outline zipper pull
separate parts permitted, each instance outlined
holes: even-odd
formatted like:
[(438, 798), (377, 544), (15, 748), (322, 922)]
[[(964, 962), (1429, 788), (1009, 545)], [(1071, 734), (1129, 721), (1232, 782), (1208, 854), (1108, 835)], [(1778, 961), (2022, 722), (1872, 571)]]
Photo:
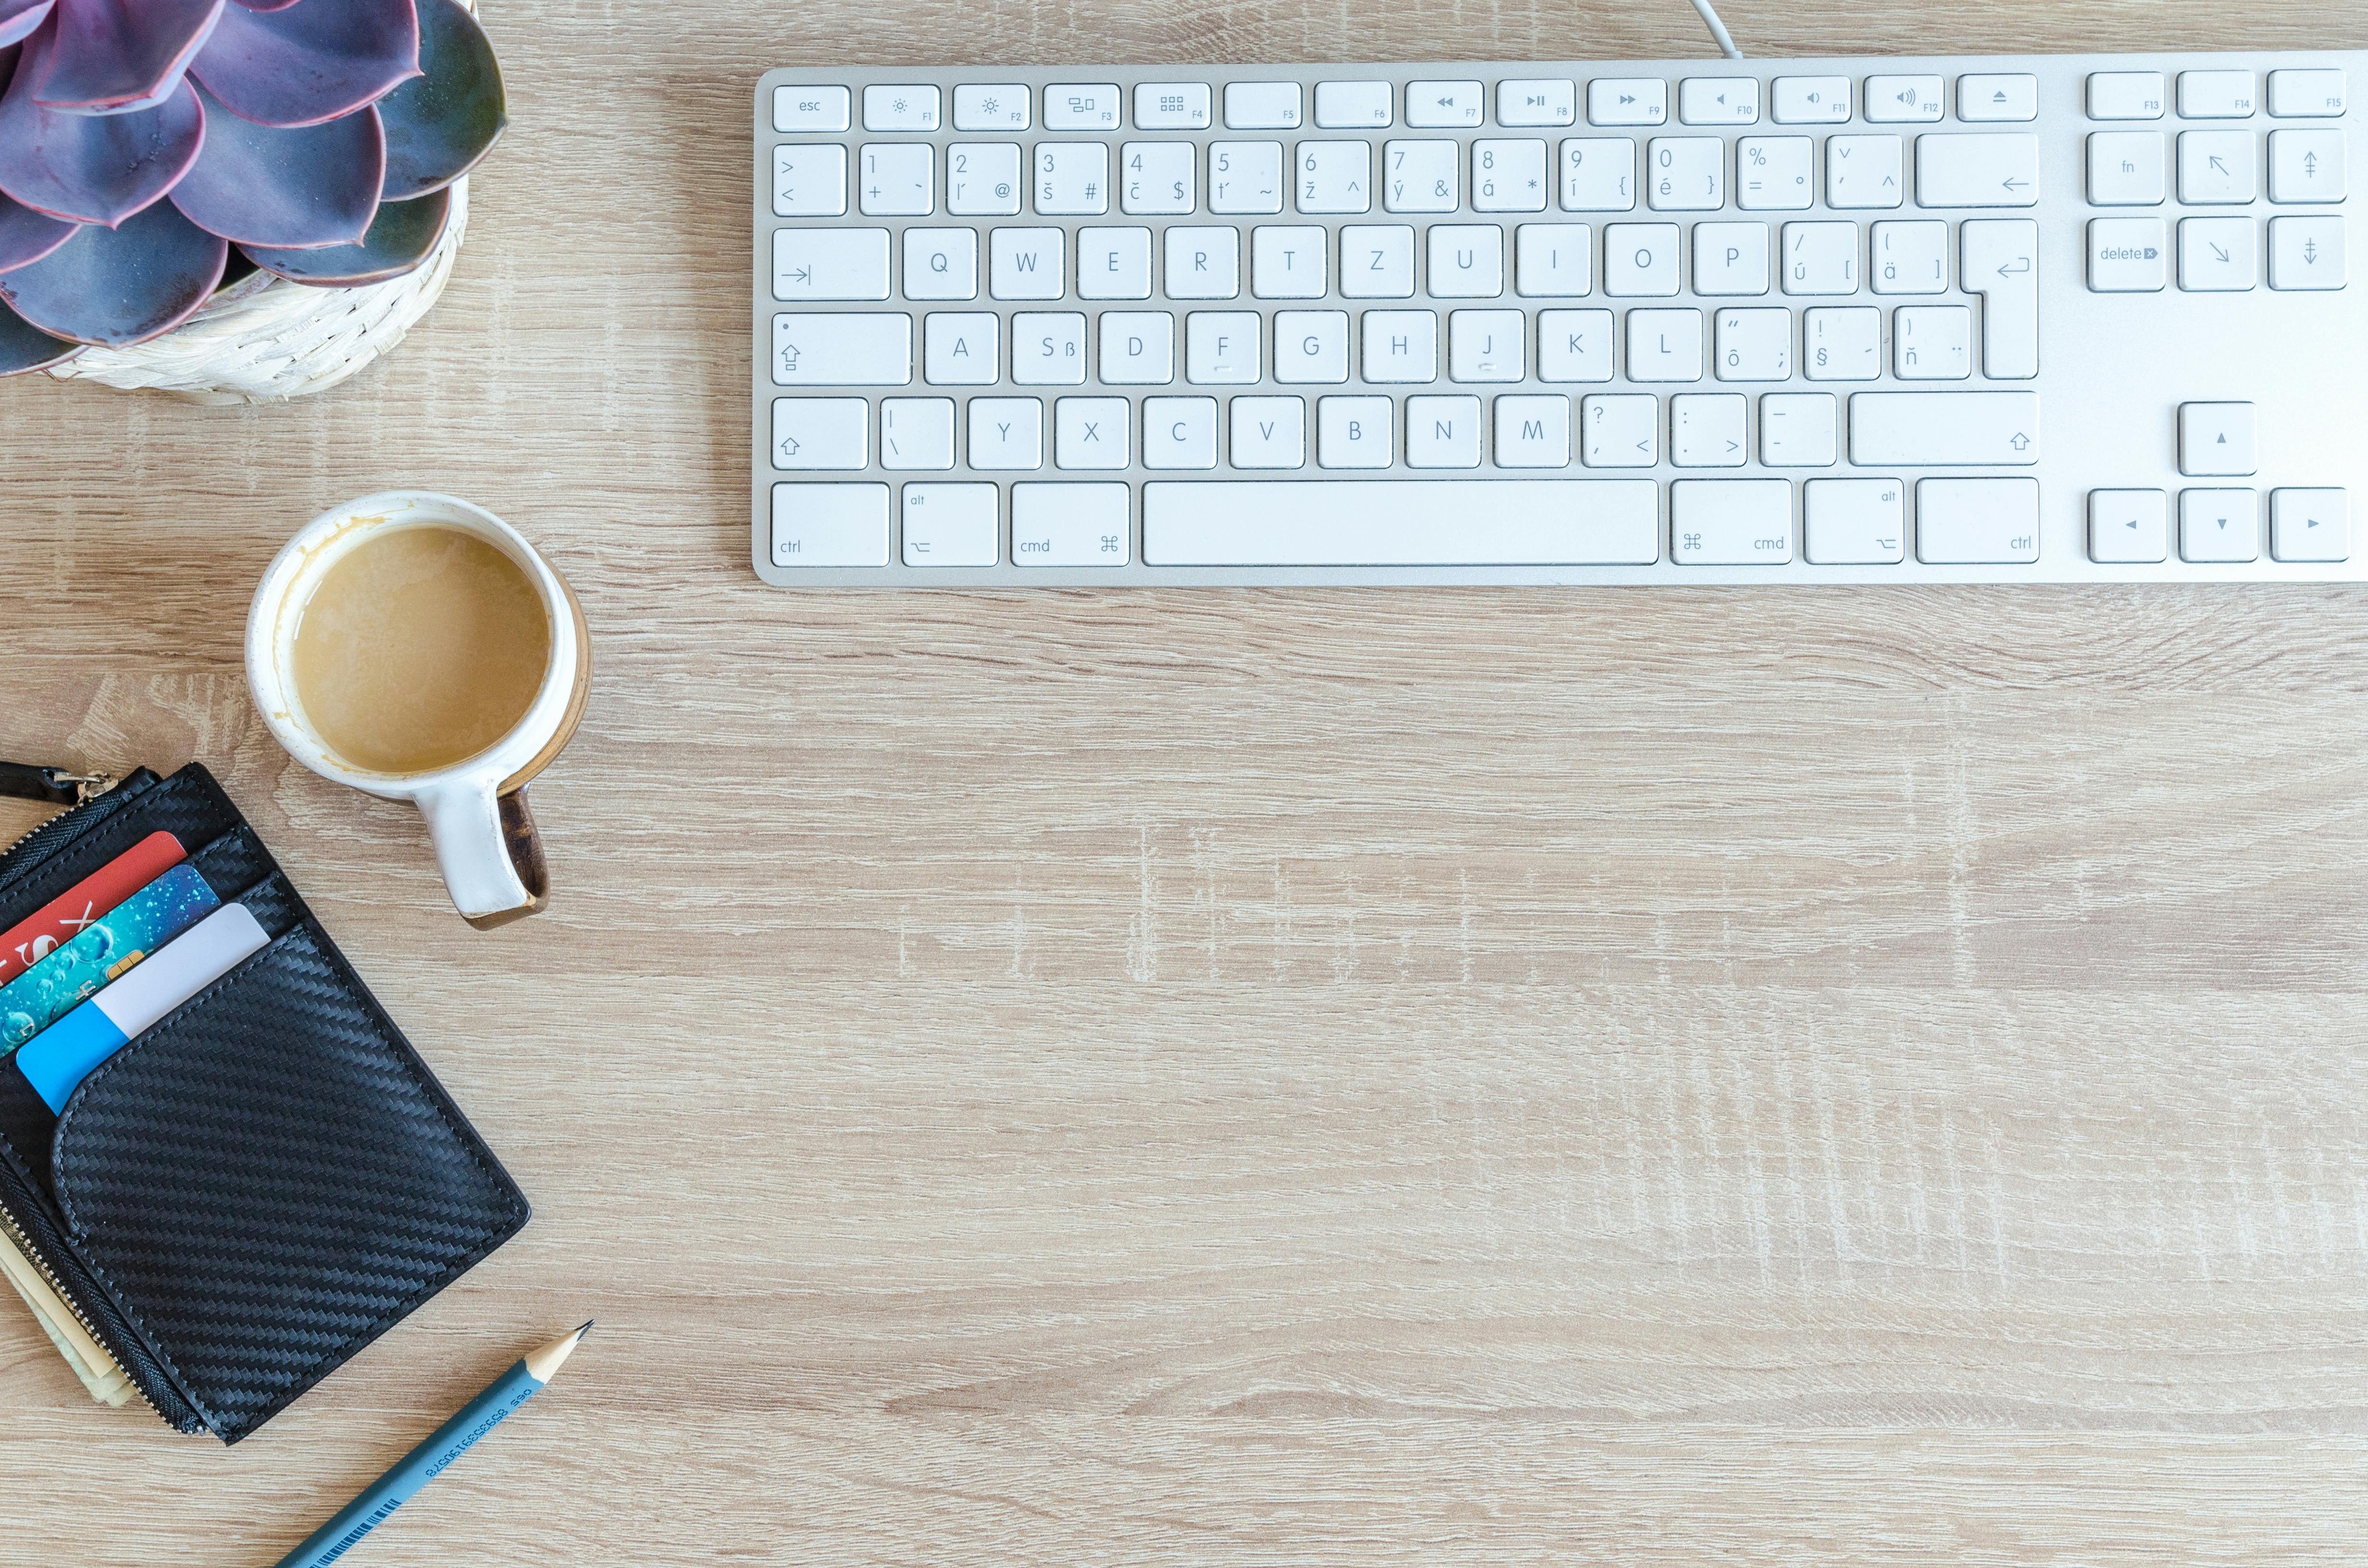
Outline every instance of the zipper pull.
[(68, 806), (79, 806), (116, 787), (120, 779), (109, 774), (77, 775), (63, 769), (0, 761), (0, 795)]

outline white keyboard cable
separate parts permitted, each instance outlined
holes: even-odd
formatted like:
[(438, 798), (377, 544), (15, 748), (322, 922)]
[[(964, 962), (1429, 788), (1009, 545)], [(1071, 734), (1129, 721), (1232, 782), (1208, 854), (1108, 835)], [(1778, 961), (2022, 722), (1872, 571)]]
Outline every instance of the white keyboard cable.
[(1692, 6), (1699, 14), (1725, 57), (1733, 60), (1744, 59), (1742, 52), (1735, 43), (1711, 0), (1691, 0)]

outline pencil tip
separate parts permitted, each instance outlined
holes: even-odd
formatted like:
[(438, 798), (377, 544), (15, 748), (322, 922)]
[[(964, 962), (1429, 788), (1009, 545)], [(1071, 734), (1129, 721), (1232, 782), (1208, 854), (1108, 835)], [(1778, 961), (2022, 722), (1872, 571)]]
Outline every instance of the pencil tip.
[(597, 1320), (587, 1320), (574, 1332), (576, 1337), (580, 1337), (590, 1331)]

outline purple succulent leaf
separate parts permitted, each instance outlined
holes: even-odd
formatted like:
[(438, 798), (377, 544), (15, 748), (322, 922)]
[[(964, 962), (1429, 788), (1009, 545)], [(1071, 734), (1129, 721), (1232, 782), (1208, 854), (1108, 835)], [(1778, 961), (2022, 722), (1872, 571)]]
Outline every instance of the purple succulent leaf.
[(0, 378), (52, 366), (82, 352), (84, 346), (41, 333), (0, 302)]
[(47, 25), (29, 43), (5, 96), (0, 96), (0, 193), (49, 216), (112, 227), (152, 203), (183, 177), (197, 159), (206, 133), (206, 115), (186, 82), (159, 107), (106, 116), (70, 114), (45, 108), (34, 101), (34, 89), (56, 28)]
[(284, 9), (297, 2), (297, 0), (235, 0), (236, 3), (250, 10), (266, 12)]
[(308, 248), (360, 243), (374, 220), (384, 178), (385, 139), (377, 110), (368, 107), (325, 124), (296, 128), (266, 127), (230, 115), (201, 92), (211, 128), (199, 159), (171, 193), (171, 200), (198, 226), (243, 245), (274, 248)]
[(151, 105), (167, 96), (213, 28), (225, 0), (56, 0), (54, 46), (35, 75), (38, 102), (45, 108), (97, 112)]
[(7, 272), (48, 256), (73, 236), (81, 225), (53, 218), (0, 195), (0, 273)]
[[(39, 28), (51, 13), (55, 0), (0, 0), (0, 50), (21, 42)], [(6, 70), (0, 70), (0, 84), (6, 81)]]
[(258, 11), (233, 5), (190, 70), (198, 81), (232, 113), (257, 123), (282, 127), (313, 125), (345, 117), (419, 74), (420, 35), (414, 0), (300, 0), (280, 11)]
[(406, 201), (450, 185), (474, 166), (491, 148), (507, 125), (505, 87), (491, 43), (474, 17), (455, 0), (417, 0), (421, 29), (421, 77), (399, 86), (378, 103), (388, 138), (387, 201)]
[(428, 259), (443, 237), (450, 218), (451, 194), (447, 188), (410, 201), (382, 201), (368, 233), (358, 244), (303, 249), (241, 248), (260, 267), (292, 282), (321, 287), (351, 287), (384, 281), (409, 274)]
[(88, 225), (46, 258), (0, 276), (0, 296), (20, 317), (48, 335), (87, 344), (123, 347), (145, 341), (177, 327), (206, 301), (223, 273), (229, 248), (224, 241), (196, 227), (170, 201), (158, 201), (113, 229)]

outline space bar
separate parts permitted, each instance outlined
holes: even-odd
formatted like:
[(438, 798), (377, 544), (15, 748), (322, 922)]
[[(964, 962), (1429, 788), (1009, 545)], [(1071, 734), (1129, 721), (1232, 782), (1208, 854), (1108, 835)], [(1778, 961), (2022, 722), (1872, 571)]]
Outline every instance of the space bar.
[(1647, 564), (1659, 558), (1657, 485), (1651, 480), (1571, 480), (1146, 482), (1144, 486), (1144, 560), (1153, 566), (1385, 566)]

